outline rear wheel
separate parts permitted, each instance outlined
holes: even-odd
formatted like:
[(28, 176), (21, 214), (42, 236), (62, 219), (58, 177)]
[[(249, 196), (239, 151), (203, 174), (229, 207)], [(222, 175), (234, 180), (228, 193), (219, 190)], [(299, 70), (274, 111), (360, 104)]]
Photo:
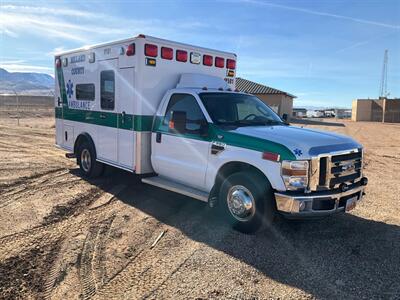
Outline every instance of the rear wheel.
[(94, 147), (91, 143), (85, 142), (83, 142), (79, 147), (78, 149), (77, 158), (80, 169), (83, 174), (88, 177), (93, 178), (100, 176), (103, 172), (104, 166), (102, 163), (96, 161), (96, 155)]
[(254, 172), (248, 171), (242, 171), (231, 175), (226, 178), (222, 184), (219, 197), (220, 207), (224, 216), (233, 227), (239, 231), (248, 233), (257, 231), (264, 223), (271, 224), (275, 215), (275, 208), (272, 190), (268, 181), (260, 175)]

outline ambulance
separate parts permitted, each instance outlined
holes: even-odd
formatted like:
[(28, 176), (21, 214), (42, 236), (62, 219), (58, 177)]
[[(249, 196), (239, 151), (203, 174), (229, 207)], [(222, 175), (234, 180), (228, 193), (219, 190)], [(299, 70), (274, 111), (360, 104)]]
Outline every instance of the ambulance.
[(185, 195), (208, 203), (210, 207), (218, 207), (226, 220), (235, 228), (244, 232), (254, 232), (264, 224), (271, 225), (277, 215), (292, 218), (320, 217), (353, 209), (363, 196), (367, 180), (363, 175), (363, 147), (351, 138), (333, 133), (295, 127), (290, 125), (256, 96), (235, 90), (236, 54), (170, 41), (141, 34), (136, 37), (60, 53), (55, 56), (55, 97), (56, 145), (66, 151), (69, 158), (75, 158), (84, 176), (91, 177), (101, 176), (105, 164), (140, 175), (144, 183)]

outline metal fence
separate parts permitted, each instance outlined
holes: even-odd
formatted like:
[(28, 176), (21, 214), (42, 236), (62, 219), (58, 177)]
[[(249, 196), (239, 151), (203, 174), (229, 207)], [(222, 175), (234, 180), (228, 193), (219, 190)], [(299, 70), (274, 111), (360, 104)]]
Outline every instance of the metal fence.
[(7, 122), (14, 123), (19, 125), (22, 120), (33, 118), (48, 118), (54, 116), (54, 96), (43, 96), (27, 95), (9, 94), (7, 95), (0, 95), (0, 119), (4, 122), (9, 123)]

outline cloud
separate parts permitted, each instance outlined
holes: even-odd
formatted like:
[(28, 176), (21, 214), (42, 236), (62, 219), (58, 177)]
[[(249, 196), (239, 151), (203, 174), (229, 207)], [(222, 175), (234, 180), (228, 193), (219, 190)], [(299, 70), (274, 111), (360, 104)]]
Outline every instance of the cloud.
[(400, 30), (400, 25), (396, 24), (390, 24), (357, 18), (341, 15), (330, 13), (323, 12), (307, 9), (279, 4), (267, 2), (264, 2), (256, 0), (241, 0), (238, 2), (241, 2), (259, 5), (272, 7), (280, 9), (295, 11), (308, 14), (327, 17), (345, 20), (359, 23), (383, 27), (393, 29)]
[[(144, 32), (145, 33), (167, 35), (173, 35), (179, 33), (180, 29), (194, 30), (209, 27), (209, 24), (189, 19), (181, 20), (167, 21), (156, 19), (137, 20), (112, 17), (98, 12), (94, 13), (90, 13), (85, 11), (65, 8), (54, 8), (30, 6), (8, 5), (1, 5), (2, 12), (0, 20), (0, 33), (13, 38), (28, 34), (39, 36), (42, 38), (64, 40), (75, 42), (77, 44), (90, 44), (108, 39), (115, 39), (133, 35), (132, 28), (136, 30), (135, 34)], [(107, 19), (106, 26), (104, 20)]]
[(44, 73), (48, 74), (52, 76), (54, 75), (54, 69), (49, 67), (37, 65), (32, 65), (23, 60), (11, 60), (7, 61), (1, 61), (0, 66), (0, 68), (6, 69), (9, 72), (31, 72)]
[(2, 5), (1, 8), (4, 11), (14, 12), (20, 14), (26, 14), (51, 15), (61, 16), (76, 17), (95, 18), (99, 17), (96, 14), (85, 11), (80, 10), (76, 10), (65, 8), (56, 8), (42, 7), (34, 6), (12, 5)]

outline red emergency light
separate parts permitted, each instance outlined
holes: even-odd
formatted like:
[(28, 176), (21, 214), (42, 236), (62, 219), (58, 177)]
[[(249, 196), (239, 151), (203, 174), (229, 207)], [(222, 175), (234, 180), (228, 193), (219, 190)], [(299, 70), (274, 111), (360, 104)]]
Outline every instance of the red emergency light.
[(225, 58), (219, 57), (215, 57), (215, 66), (219, 68), (223, 68), (225, 64), (224, 59)]
[(176, 50), (176, 60), (182, 62), (186, 62), (187, 60), (188, 54), (187, 56), (187, 51), (181, 50)]
[(135, 53), (135, 44), (133, 43), (129, 45), (128, 46), (128, 47), (126, 51), (126, 55), (129, 56), (133, 56)]
[(171, 48), (166, 47), (162, 47), (161, 50), (161, 56), (163, 59), (172, 60), (173, 58), (173, 49)]
[(203, 65), (208, 66), (212, 66), (213, 61), (213, 57), (210, 55), (203, 55)]
[(234, 70), (236, 66), (236, 61), (231, 59), (227, 59), (226, 66), (228, 69), (232, 69)]
[(158, 48), (157, 45), (151, 44), (145, 44), (145, 55), (148, 56), (153, 57), (157, 57)]

